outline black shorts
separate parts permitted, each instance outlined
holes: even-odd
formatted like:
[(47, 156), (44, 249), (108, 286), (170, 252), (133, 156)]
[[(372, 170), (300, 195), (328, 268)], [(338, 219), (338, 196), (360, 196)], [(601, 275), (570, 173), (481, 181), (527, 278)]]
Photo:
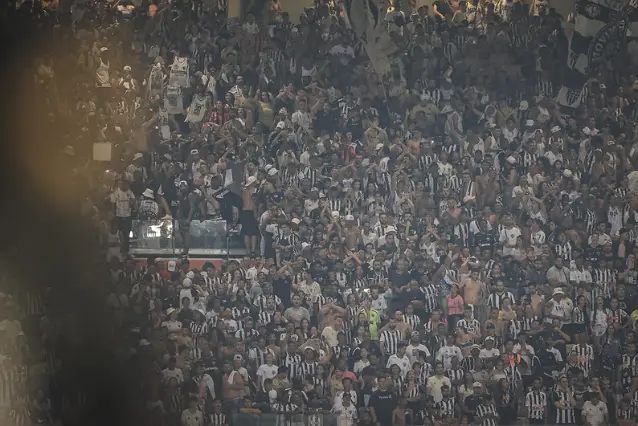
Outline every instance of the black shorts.
[(240, 214), (241, 234), (245, 236), (259, 236), (260, 234), (258, 223), (253, 210), (242, 210)]
[(132, 217), (117, 217), (118, 229), (120, 231), (124, 233), (128, 236), (128, 235), (132, 229)]

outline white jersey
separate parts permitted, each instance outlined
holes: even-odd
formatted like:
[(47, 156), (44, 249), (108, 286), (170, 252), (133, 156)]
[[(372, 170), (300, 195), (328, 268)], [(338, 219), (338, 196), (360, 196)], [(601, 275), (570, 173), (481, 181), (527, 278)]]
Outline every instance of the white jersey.
[(195, 95), (190, 106), (188, 114), (185, 120), (186, 122), (195, 123), (200, 123), (203, 121), (207, 108), (207, 102), (208, 98), (204, 95)]
[(183, 98), (180, 86), (174, 85), (168, 85), (164, 102), (164, 106), (168, 113), (173, 115), (178, 114), (184, 114)]
[(111, 87), (110, 76), (110, 66), (109, 62), (105, 63), (99, 58), (100, 63), (96, 71), (96, 87)]
[[(551, 307), (550, 314), (551, 316), (555, 316), (562, 317), (566, 314), (566, 309), (565, 304), (560, 302), (556, 302), (555, 300), (550, 300)], [(548, 317), (547, 317), (545, 321), (546, 322), (550, 323), (552, 322), (552, 318)], [(562, 320), (561, 323), (563, 322)]]
[(188, 58), (184, 57), (178, 57), (176, 56), (172, 65), (171, 64), (169, 79), (169, 85), (177, 85), (181, 87), (189, 87), (190, 83), (189, 69)]
[(161, 64), (155, 64), (152, 68), (148, 80), (148, 92), (149, 98), (160, 95), (161, 96), (163, 89), (165, 76), (161, 66)]

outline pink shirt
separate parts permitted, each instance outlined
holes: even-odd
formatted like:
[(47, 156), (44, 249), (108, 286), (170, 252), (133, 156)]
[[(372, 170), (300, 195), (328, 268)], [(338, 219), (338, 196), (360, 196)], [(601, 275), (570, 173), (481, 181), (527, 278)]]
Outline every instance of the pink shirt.
[(460, 295), (455, 296), (457, 297), (452, 298), (451, 296), (447, 296), (447, 305), (448, 315), (459, 315), (463, 314), (464, 300)]

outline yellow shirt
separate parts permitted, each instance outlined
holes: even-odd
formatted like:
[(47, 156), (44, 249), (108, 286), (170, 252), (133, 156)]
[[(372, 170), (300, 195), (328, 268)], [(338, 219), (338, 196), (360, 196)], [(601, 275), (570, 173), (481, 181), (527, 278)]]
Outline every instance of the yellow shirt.
[(274, 112), (271, 105), (265, 102), (259, 102), (260, 109), (259, 114), (259, 121), (263, 123), (267, 127), (271, 130), (274, 122)]
[(280, 379), (276, 377), (272, 380), (273, 389), (278, 390), (282, 390), (286, 388), (290, 387), (290, 382), (286, 379)]
[(371, 309), (367, 313), (366, 309), (362, 309), (359, 314), (363, 313), (366, 317), (369, 323), (369, 331), (371, 336), (371, 340), (378, 340), (377, 332), (379, 324), (380, 324), (381, 320), (379, 313), (375, 309)]
[(330, 390), (331, 394), (330, 395), (334, 397), (339, 390), (343, 390), (343, 384), (341, 380), (332, 379), (332, 380), (330, 384)]

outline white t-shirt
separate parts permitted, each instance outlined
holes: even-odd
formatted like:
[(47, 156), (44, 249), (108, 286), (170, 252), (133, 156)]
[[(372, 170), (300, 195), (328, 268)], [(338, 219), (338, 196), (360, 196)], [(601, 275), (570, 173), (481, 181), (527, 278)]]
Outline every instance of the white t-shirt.
[(298, 110), (293, 113), (291, 119), (292, 119), (292, 123), (297, 125), (307, 130), (309, 129), (312, 123), (312, 120), (309, 113), (300, 111)]
[(606, 404), (600, 400), (596, 406), (590, 401), (586, 401), (583, 406), (582, 411), (582, 415), (586, 417), (588, 422), (590, 426), (595, 426), (602, 425), (604, 421), (605, 415), (608, 414), (608, 410)]
[(194, 299), (190, 288), (185, 288), (181, 290), (180, 289), (179, 301), (180, 305), (184, 298), (188, 298), (190, 302), (189, 306), (193, 306), (194, 302)]
[(249, 23), (247, 22), (243, 24), (243, 31), (248, 34), (255, 35), (259, 33), (259, 27), (257, 23)]
[(440, 378), (436, 376), (433, 376), (428, 379), (427, 388), (435, 403), (442, 402), (443, 397), (441, 390), (442, 385), (446, 385), (451, 388), (451, 383), (450, 379), (444, 376)]
[(489, 350), (484, 348), (480, 350), (479, 354), (479, 358), (491, 358), (496, 357), (500, 355), (500, 351), (496, 348), (493, 348)]
[(371, 307), (376, 310), (381, 314), (383, 314), (387, 308), (387, 302), (385, 298), (386, 297), (379, 297), (376, 299), (371, 299)]
[(182, 328), (182, 323), (178, 321), (166, 321), (162, 323), (162, 327), (163, 327), (167, 328), (168, 332), (177, 332), (181, 330)]
[(419, 358), (419, 352), (423, 352), (427, 355), (425, 356), (430, 358), (431, 354), (427, 347), (422, 344), (415, 345), (411, 344), (406, 347), (406, 354), (410, 361), (411, 367)]
[(515, 226), (510, 229), (505, 228), (501, 230), (499, 240), (503, 245), (503, 255), (512, 255), (516, 244), (517, 239), (521, 234), (521, 230)]
[(401, 370), (402, 377), (405, 377), (407, 373), (410, 369), (412, 364), (409, 358), (405, 355), (400, 358), (395, 354), (389, 357), (388, 359), (386, 368), (391, 368), (391, 366), (395, 364), (398, 365)]
[(357, 409), (354, 404), (350, 404), (349, 406), (345, 407), (341, 404), (337, 404), (332, 408), (332, 412), (337, 415), (337, 426), (350, 426), (354, 425), (358, 417), (358, 413)]
[(353, 370), (353, 372), (358, 376), (360, 376), (363, 369), (371, 364), (370, 363), (369, 361), (365, 361), (359, 360), (354, 363)]
[(439, 174), (447, 178), (451, 177), (454, 171), (453, 166), (449, 163), (445, 162), (447, 163), (438, 162)]
[(339, 58), (340, 62), (344, 65), (346, 65), (353, 59), (355, 55), (354, 50), (351, 46), (339, 45), (335, 45), (329, 52), (330, 54), (335, 56)]
[(277, 375), (278, 371), (278, 367), (275, 365), (270, 366), (266, 364), (263, 364), (258, 367), (256, 374), (257, 376), (262, 377), (263, 380), (268, 379), (272, 379)]
[(193, 412), (189, 409), (187, 409), (182, 412), (181, 418), (181, 422), (182, 426), (203, 426), (204, 422), (204, 418), (203, 414), (199, 409)]
[(176, 379), (178, 384), (180, 384), (184, 382), (183, 374), (181, 369), (177, 368), (171, 370), (167, 368), (162, 371), (164, 381), (168, 381), (171, 377)]
[(124, 191), (118, 188), (110, 195), (110, 201), (115, 204), (117, 217), (126, 218), (131, 217), (132, 213), (131, 204), (135, 200), (135, 196), (131, 190)]
[(444, 346), (439, 349), (436, 356), (436, 360), (442, 362), (445, 369), (452, 369), (451, 358), (456, 357), (460, 363), (463, 358), (462, 352), (459, 347), (455, 346)]

